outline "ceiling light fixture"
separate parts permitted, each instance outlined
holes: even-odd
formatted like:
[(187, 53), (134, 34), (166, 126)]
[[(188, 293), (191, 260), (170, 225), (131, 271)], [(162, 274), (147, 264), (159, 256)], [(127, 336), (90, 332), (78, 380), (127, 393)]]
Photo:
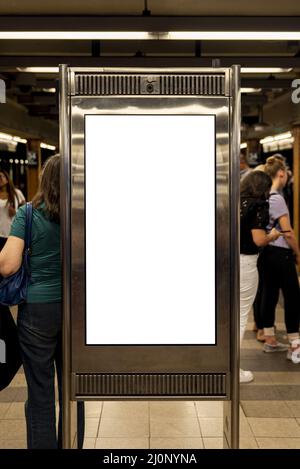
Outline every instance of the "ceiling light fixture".
[(296, 40), (300, 40), (300, 30), (298, 31), (177, 31), (166, 33), (168, 39), (179, 40), (211, 40), (250, 41), (254, 40), (259, 41), (272, 40), (281, 41)]
[(263, 90), (260, 88), (252, 88), (242, 87), (241, 89), (241, 93), (253, 93), (260, 92)]
[(51, 150), (55, 151), (56, 149), (56, 147), (52, 145), (47, 144), (43, 142), (41, 143), (40, 144), (40, 148)]
[(56, 92), (56, 88), (52, 87), (54, 88), (42, 88), (42, 91), (45, 92), (50, 93), (54, 93)]
[(268, 67), (241, 67), (241, 73), (246, 73), (244, 74), (251, 73), (249, 74), (264, 73), (274, 74), (279, 73), (288, 73), (292, 71), (294, 69), (290, 68)]
[(8, 134), (4, 133), (0, 133), (0, 141), (7, 141), (12, 142), (17, 144), (18, 143), (27, 143), (27, 140), (17, 136), (15, 136)]
[(24, 73), (45, 73), (52, 74), (60, 72), (58, 67), (16, 67), (17, 71)]
[(260, 140), (259, 143), (262, 144), (270, 143), (272, 142), (284, 140), (288, 140), (292, 139), (293, 141), (293, 136), (291, 132), (289, 132), (291, 131), (280, 134), (278, 134), (274, 136), (268, 136)]
[(282, 41), (300, 40), (300, 31), (174, 31), (166, 32), (126, 31), (1, 31), (0, 33), (0, 39), (16, 40), (20, 39), (25, 40), (114, 40), (151, 40), (155, 39), (168, 40), (200, 40), (215, 41), (219, 40), (238, 41), (265, 41), (267, 40)]
[(291, 132), (285, 132), (285, 133), (274, 135), (276, 136), (268, 136), (260, 140), (260, 144), (263, 146), (263, 150), (265, 153), (274, 152), (287, 149), (291, 149), (293, 148), (294, 138)]

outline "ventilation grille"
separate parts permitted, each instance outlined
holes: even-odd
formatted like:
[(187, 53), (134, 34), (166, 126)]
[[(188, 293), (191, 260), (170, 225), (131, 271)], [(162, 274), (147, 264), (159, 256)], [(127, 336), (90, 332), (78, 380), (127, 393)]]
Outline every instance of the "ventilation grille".
[(75, 374), (75, 396), (161, 396), (226, 396), (226, 374)]
[(141, 75), (121, 75), (87, 74), (75, 74), (75, 95), (90, 95), (94, 96), (113, 95), (206, 95), (225, 96), (225, 74), (178, 75), (153, 75), (149, 76)]
[(166, 75), (160, 77), (160, 86), (161, 94), (166, 95), (170, 94), (173, 95), (225, 95), (225, 80), (224, 75)]
[(75, 82), (75, 93), (81, 95), (123, 95), (140, 94), (140, 77), (133, 75), (101, 75), (84, 74), (80, 75), (76, 75)]

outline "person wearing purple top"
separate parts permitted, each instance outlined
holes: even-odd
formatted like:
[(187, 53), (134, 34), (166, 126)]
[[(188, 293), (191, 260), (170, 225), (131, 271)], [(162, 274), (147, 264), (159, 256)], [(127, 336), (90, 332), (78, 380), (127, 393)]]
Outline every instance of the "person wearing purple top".
[[(290, 221), (289, 211), (281, 192), (287, 182), (287, 168), (282, 160), (274, 156), (267, 159), (264, 171), (272, 178), (272, 186), (269, 201), (269, 221), (268, 230), (275, 228), (284, 235), (271, 242), (264, 250), (261, 256), (263, 289), (261, 307), (265, 339), (264, 352), (279, 352), (288, 350), (286, 357), (294, 363), (300, 363), (300, 339), (299, 334), (300, 312), (300, 292), (296, 264), (300, 265), (300, 251)], [(276, 340), (274, 325), (275, 311), (281, 289), (284, 299), (285, 324), (290, 345), (282, 344)]]

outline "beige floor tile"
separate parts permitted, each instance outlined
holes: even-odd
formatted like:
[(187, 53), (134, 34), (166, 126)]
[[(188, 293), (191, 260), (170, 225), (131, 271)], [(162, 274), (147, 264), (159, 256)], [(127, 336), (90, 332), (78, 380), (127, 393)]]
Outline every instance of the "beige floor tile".
[(170, 417), (173, 418), (183, 418), (192, 417), (197, 418), (196, 410), (194, 402), (189, 402), (185, 401), (183, 402), (150, 402), (150, 418), (157, 418), (155, 417), (166, 418)]
[(101, 438), (97, 438), (96, 443), (96, 449), (149, 449), (149, 438), (113, 438), (103, 437)]
[(11, 405), (12, 404), (8, 402), (6, 403), (1, 403), (0, 401), (0, 419), (4, 418)]
[(203, 437), (222, 437), (223, 435), (223, 418), (216, 418), (210, 417), (212, 418), (199, 418), (200, 425), (201, 429), (201, 433)]
[(285, 418), (293, 417), (292, 413), (290, 409), (284, 401), (271, 401), (269, 400), (265, 401), (242, 401), (242, 405), (244, 413), (247, 417), (268, 418)]
[(248, 420), (245, 416), (242, 410), (240, 410), (240, 438), (253, 438), (254, 436), (254, 435), (250, 426)]
[(207, 449), (223, 449), (223, 438), (217, 437), (219, 438), (208, 437), (210, 438), (204, 437), (203, 438), (204, 448)]
[(95, 448), (96, 438), (85, 438), (84, 440), (83, 449), (93, 449)]
[(122, 402), (103, 402), (102, 418), (120, 418), (122, 419), (127, 418), (129, 419), (134, 418), (140, 418), (149, 419), (149, 402)]
[(19, 387), (13, 388), (11, 388), (16, 390), (16, 395), (14, 401), (19, 402), (25, 402), (27, 399), (27, 386), (21, 387), (20, 385)]
[(155, 438), (150, 438), (150, 448), (153, 449), (203, 449), (203, 442), (201, 437), (193, 438), (182, 437), (180, 438), (159, 438), (153, 437)]
[(254, 379), (254, 380), (255, 381), (251, 382), (251, 386), (256, 385), (272, 385), (273, 383), (270, 372), (265, 372), (267, 371), (261, 372), (256, 371), (252, 373), (254, 374)]
[[(272, 372), (270, 373), (269, 373), (273, 383), (277, 385), (300, 385), (300, 373), (292, 372)], [(300, 367), (299, 370), (300, 372)]]
[(17, 419), (13, 420), (1, 420), (0, 423), (0, 440), (3, 439), (21, 439), (25, 438), (26, 434), (25, 420)]
[(293, 417), (299, 417), (300, 419), (300, 402), (298, 401), (285, 401), (286, 404), (289, 408), (291, 412)]
[(257, 437), (289, 437), (300, 438), (300, 426), (297, 424), (296, 419), (290, 418), (248, 418), (249, 424), (256, 438)]
[(197, 418), (150, 418), (150, 433), (151, 437), (192, 437), (201, 436), (199, 424)]
[(256, 439), (253, 437), (240, 437), (240, 443), (239, 445), (240, 449), (258, 449), (258, 445)]
[(7, 419), (25, 419), (24, 403), (22, 402), (13, 402), (9, 408), (4, 418)]
[(100, 426), (99, 430), (98, 437), (129, 438), (139, 438), (149, 437), (149, 423), (148, 419), (132, 418), (108, 418), (102, 417), (100, 422)]
[(92, 402), (87, 401), (86, 403), (85, 401), (85, 417), (88, 418), (93, 418), (100, 417), (102, 410), (103, 403), (100, 401), (99, 403), (98, 401)]
[(85, 437), (88, 438), (96, 438), (97, 436), (99, 425), (99, 418), (86, 418), (85, 421)]
[(244, 339), (242, 343), (242, 348), (254, 350), (262, 350), (263, 348), (263, 344), (253, 338), (254, 339)]
[(261, 438), (257, 437), (257, 441), (260, 449), (300, 449), (300, 438)]
[(10, 384), (11, 387), (26, 387), (27, 385), (25, 377), (26, 376), (22, 373), (17, 373)]
[(224, 403), (221, 401), (201, 401), (196, 403), (196, 407), (197, 413), (199, 417), (210, 417), (223, 418), (223, 409)]
[(14, 402), (18, 393), (18, 389), (16, 388), (8, 387), (1, 391), (0, 392), (0, 402), (9, 403)]
[(0, 440), (0, 449), (26, 449), (27, 447), (26, 439), (24, 438), (22, 439), (8, 439)]

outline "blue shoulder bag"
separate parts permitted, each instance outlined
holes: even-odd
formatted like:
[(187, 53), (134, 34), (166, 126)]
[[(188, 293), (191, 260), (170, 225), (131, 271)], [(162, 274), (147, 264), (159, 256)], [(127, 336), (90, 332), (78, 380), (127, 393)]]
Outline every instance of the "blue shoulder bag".
[(26, 206), (25, 238), (24, 240), (25, 244), (24, 248), (22, 264), (19, 270), (14, 274), (3, 279), (0, 284), (0, 304), (11, 306), (12, 305), (17, 305), (25, 301), (27, 296), (27, 290), (30, 280), (31, 273), (30, 270), (31, 238), (32, 220), (33, 207), (31, 203), (27, 203)]

